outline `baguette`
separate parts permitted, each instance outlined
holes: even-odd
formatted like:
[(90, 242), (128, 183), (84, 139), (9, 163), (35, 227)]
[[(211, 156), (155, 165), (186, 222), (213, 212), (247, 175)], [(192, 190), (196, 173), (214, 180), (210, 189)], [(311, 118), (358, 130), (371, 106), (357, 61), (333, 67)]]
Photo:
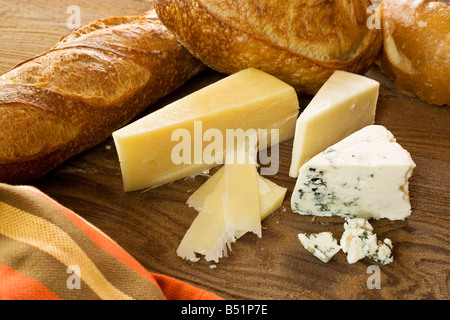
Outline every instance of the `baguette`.
[(315, 94), (322, 85), (337, 69), (364, 74), (375, 61), (381, 48), (381, 33), (379, 29), (367, 27), (371, 15), (369, 9), (371, 0), (325, 1), (293, 0), (276, 1), (266, 0), (253, 1), (249, 0), (154, 0), (155, 9), (160, 19), (166, 26), (189, 51), (209, 67), (221, 73), (230, 74), (249, 67), (259, 69), (275, 76), (291, 85), (300, 93)]
[(141, 15), (128, 17), (113, 17), (93, 22), (65, 36), (51, 49), (29, 60), (22, 62), (10, 70), (0, 75), (0, 182), (21, 184), (43, 176), (69, 158), (107, 139), (111, 133), (126, 124), (151, 104), (177, 88), (204, 68), (203, 64), (191, 55), (160, 22), (154, 10)]

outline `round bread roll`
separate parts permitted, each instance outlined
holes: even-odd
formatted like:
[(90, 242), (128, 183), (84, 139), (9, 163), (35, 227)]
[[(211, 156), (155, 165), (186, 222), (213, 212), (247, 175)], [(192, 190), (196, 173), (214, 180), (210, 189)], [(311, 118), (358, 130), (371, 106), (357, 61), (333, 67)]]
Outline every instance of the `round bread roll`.
[(381, 31), (368, 23), (372, 16), (370, 0), (326, 1), (294, 0), (275, 1), (271, 0), (156, 0), (154, 3), (157, 14), (164, 24), (191, 53), (212, 69), (225, 74), (231, 74), (249, 67), (253, 67), (273, 75), (293, 86), (300, 93), (315, 94), (325, 81), (338, 69), (361, 74), (366, 72), (375, 61), (381, 48)]
[(379, 6), (383, 39), (383, 47), (380, 59), (380, 68), (393, 80), (400, 91), (414, 95), (431, 104), (441, 105), (450, 104), (450, 7), (443, 2), (424, 0), (384, 0)]

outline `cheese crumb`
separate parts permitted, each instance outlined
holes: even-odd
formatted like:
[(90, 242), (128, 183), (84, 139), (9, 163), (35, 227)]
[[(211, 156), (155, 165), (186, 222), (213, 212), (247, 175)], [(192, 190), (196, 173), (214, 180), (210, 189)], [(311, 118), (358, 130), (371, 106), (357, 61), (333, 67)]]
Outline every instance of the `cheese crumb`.
[(340, 243), (343, 252), (347, 253), (347, 259), (348, 263), (352, 264), (366, 257), (371, 259), (384, 265), (391, 263), (393, 261), (392, 250), (393, 246), (390, 239), (386, 239), (383, 241), (377, 240), (377, 235), (373, 233), (373, 228), (367, 220), (363, 218), (354, 218), (352, 219), (347, 219), (343, 226), (345, 230), (341, 238)]
[(306, 234), (304, 233), (298, 234), (298, 237), (304, 248), (325, 263), (326, 263), (341, 249), (331, 232), (323, 232), (319, 233)]

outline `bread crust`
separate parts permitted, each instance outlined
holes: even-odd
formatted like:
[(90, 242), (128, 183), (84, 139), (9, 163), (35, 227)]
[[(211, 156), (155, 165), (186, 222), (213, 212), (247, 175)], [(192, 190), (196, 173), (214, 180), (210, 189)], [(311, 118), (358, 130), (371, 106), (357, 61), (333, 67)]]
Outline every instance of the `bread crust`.
[(358, 1), (314, 1), (302, 0), (272, 1), (234, 0), (230, 1), (216, 0), (155, 0), (155, 8), (158, 16), (165, 25), (190, 52), (208, 66), (216, 71), (228, 74), (234, 73), (248, 67), (253, 67), (269, 73), (290, 84), (300, 93), (314, 94), (336, 69), (359, 73), (365, 73), (376, 59), (381, 47), (381, 34), (379, 29), (366, 27), (370, 14), (368, 9), (371, 4), (370, 0)]
[(383, 39), (383, 47), (380, 62), (381, 70), (393, 80), (399, 90), (411, 95), (415, 95), (421, 99), (431, 104), (441, 105), (450, 104), (450, 7), (443, 2), (426, 0), (416, 0), (412, 1), (400, 0), (386, 0), (379, 6)]
[(107, 139), (111, 133), (126, 124), (151, 104), (177, 88), (204, 68), (203, 64), (189, 53), (162, 24), (152, 10), (144, 14), (132, 17), (114, 17), (96, 21), (74, 31), (60, 40), (54, 47), (40, 55), (19, 64), (0, 76), (0, 182), (19, 184), (41, 177), (69, 158)]

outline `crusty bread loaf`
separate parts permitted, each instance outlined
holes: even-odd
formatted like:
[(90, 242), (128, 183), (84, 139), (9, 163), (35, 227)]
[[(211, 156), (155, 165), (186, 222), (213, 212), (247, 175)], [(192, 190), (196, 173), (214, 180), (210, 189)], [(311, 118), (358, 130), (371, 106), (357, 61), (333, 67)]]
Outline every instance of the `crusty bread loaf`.
[(429, 103), (439, 105), (450, 104), (450, 7), (442, 2), (426, 0), (385, 0), (379, 6), (383, 39), (383, 47), (380, 62), (380, 67), (395, 83), (398, 89), (407, 93), (412, 94)]
[(371, 14), (371, 0), (343, 0), (323, 1), (295, 0), (276, 1), (268, 0), (155, 0), (155, 9), (160, 19), (186, 48), (208, 66), (219, 72), (230, 74), (248, 67), (253, 67), (271, 74), (290, 84), (299, 92), (314, 94), (336, 69), (357, 73), (364, 73), (374, 62), (381, 47), (381, 34), (379, 29), (368, 27)]
[(113, 131), (126, 124), (152, 103), (177, 88), (203, 68), (203, 64), (191, 55), (159, 21), (153, 10), (138, 16), (109, 18), (97, 21), (76, 30), (64, 37), (50, 50), (18, 65), (0, 76), (0, 182), (23, 183), (42, 176), (69, 158), (101, 142), (110, 136)]

